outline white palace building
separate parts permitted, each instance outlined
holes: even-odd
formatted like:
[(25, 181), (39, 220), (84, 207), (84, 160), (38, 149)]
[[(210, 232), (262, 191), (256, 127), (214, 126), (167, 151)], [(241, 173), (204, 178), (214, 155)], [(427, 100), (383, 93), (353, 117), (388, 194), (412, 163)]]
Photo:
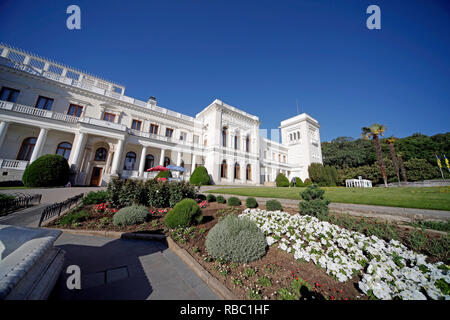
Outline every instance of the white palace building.
[(261, 136), (259, 118), (227, 104), (217, 99), (193, 117), (169, 110), (158, 105), (154, 96), (145, 102), (125, 95), (125, 87), (64, 65), (0, 43), (0, 181), (20, 180), (27, 165), (44, 154), (59, 154), (66, 158), (72, 170), (72, 185), (105, 185), (114, 176), (145, 179), (155, 174), (146, 170), (153, 166), (170, 164), (182, 166), (187, 170), (183, 175), (186, 180), (197, 165), (205, 165), (214, 184), (272, 185), (278, 173), (284, 173), (290, 180), (296, 176), (304, 179), (308, 177), (308, 165), (313, 162), (322, 163), (321, 147), (318, 121), (304, 113), (280, 122), (281, 143), (270, 140)]

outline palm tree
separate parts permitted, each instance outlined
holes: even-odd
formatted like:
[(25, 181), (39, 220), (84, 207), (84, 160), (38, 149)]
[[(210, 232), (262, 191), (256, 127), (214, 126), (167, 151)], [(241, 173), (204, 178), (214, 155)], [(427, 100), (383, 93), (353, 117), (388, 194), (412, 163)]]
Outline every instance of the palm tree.
[(398, 161), (395, 150), (394, 143), (395, 143), (395, 139), (392, 135), (392, 137), (388, 138), (385, 140), (388, 144), (390, 149), (391, 155), (398, 180), (399, 184), (400, 182), (400, 177)]
[(397, 154), (402, 176), (405, 183), (409, 182), (407, 181), (406, 170), (403, 163), (403, 158), (402, 160), (403, 153), (399, 152)]
[(383, 134), (386, 129), (385, 125), (381, 125), (376, 123), (369, 127), (363, 127), (362, 130), (362, 137), (366, 138), (368, 140), (370, 137), (373, 140), (380, 170), (384, 181), (385, 187), (389, 187), (387, 185), (387, 177), (385, 168), (382, 156), (381, 144), (380, 143), (379, 136), (383, 136)]

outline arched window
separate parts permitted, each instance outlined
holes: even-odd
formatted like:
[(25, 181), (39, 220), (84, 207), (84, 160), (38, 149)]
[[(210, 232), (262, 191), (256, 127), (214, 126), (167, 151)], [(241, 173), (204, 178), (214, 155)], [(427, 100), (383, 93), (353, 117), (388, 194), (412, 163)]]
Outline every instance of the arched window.
[(164, 159), (163, 166), (166, 167), (171, 164), (169, 163), (171, 162), (169, 157), (164, 157)]
[(126, 155), (124, 166), (124, 170), (134, 170), (134, 166), (136, 161), (136, 153), (134, 152), (128, 152)]
[(222, 143), (223, 147), (226, 147), (227, 145), (227, 129), (225, 126), (222, 130)]
[(240, 165), (236, 162), (234, 166), (234, 179), (240, 179)]
[(298, 130), (297, 135), (297, 140), (301, 139), (300, 138), (300, 133)]
[(248, 135), (246, 138), (246, 152), (250, 152), (250, 138)]
[(67, 160), (69, 159), (70, 154), (72, 146), (73, 145), (67, 142), (62, 142), (57, 146), (56, 153), (57, 155), (61, 155), (62, 156)]
[(249, 163), (246, 168), (246, 180), (250, 180), (252, 179), (251, 176), (251, 166)]
[(17, 160), (22, 160), (29, 161), (33, 152), (37, 139), (36, 137), (30, 137), (23, 140), (22, 144), (17, 157)]
[(226, 178), (227, 176), (227, 165), (226, 160), (223, 160), (222, 164), (221, 165), (221, 178)]
[(146, 170), (151, 168), (154, 167), (154, 159), (153, 155), (149, 154), (147, 154), (146, 157), (145, 162), (145, 166), (144, 170), (146, 171)]
[(104, 148), (99, 148), (96, 150), (95, 157), (95, 161), (106, 161), (107, 154), (107, 150)]

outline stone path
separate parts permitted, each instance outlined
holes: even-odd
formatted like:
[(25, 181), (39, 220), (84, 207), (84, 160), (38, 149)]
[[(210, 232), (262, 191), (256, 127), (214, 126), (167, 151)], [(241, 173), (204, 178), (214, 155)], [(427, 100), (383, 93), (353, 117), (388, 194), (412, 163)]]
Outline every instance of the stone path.
[[(164, 243), (155, 241), (115, 239), (100, 237), (76, 235), (63, 233), (54, 245), (66, 251), (66, 258), (62, 273), (50, 297), (51, 300), (94, 300), (127, 299), (141, 300), (145, 299), (156, 300), (216, 300), (221, 299), (173, 253), (168, 248)], [(65, 271), (69, 265), (78, 265), (81, 270), (81, 290), (68, 290), (66, 284), (68, 274)]]

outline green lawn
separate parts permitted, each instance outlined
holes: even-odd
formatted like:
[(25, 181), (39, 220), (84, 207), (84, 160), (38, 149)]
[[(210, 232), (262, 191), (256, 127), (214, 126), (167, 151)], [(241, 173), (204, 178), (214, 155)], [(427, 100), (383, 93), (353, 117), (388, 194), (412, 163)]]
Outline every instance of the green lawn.
[[(355, 188), (333, 187), (325, 187), (325, 197), (332, 202), (362, 204), (425, 209), (445, 210), (450, 211), (450, 187), (438, 187), (416, 188), (412, 187), (398, 188)], [(275, 198), (296, 199), (301, 200), (300, 193), (306, 188), (286, 188), (264, 187), (243, 187), (241, 188), (223, 188), (207, 191), (211, 193), (229, 194), (246, 196), (259, 197)]]

